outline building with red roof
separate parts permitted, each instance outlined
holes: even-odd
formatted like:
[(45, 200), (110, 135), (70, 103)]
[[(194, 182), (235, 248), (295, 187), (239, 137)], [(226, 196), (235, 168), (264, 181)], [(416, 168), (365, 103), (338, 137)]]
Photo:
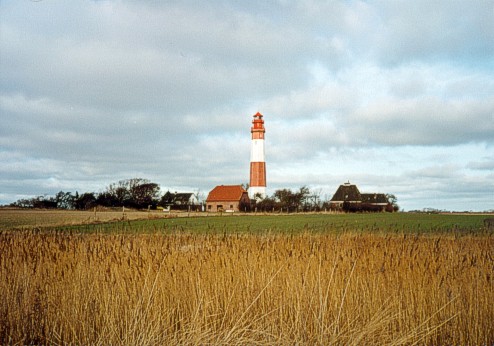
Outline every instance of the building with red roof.
[(207, 211), (212, 212), (224, 211), (228, 212), (241, 211), (245, 211), (250, 209), (250, 199), (246, 190), (240, 185), (220, 185), (214, 188), (208, 195), (206, 202)]

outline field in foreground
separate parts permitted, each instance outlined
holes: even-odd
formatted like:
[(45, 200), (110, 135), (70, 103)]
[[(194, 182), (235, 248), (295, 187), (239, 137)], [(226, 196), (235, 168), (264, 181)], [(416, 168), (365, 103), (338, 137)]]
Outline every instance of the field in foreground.
[(415, 234), (432, 233), (443, 233), (474, 234), (490, 232), (494, 230), (485, 228), (483, 220), (494, 216), (488, 215), (390, 213), (344, 214), (321, 213), (317, 214), (246, 214), (225, 214), (221, 216), (215, 213), (191, 213), (191, 217), (186, 217), (189, 213), (172, 213), (136, 211), (112, 211), (72, 211), (52, 210), (0, 209), (0, 231), (5, 230), (52, 229), (80, 231), (86, 233), (102, 232), (107, 233), (121, 232), (128, 233), (156, 232), (173, 233), (180, 232), (205, 233), (290, 233), (294, 234), (302, 232), (329, 233), (338, 233), (350, 231), (380, 233), (411, 233)]
[[(300, 232), (243, 232), (229, 233), (220, 231), (234, 226), (216, 218), (202, 224), (221, 232), (199, 232), (191, 226), (192, 220), (180, 220), (181, 224), (132, 223), (140, 232), (106, 232), (106, 227), (93, 232), (42, 230), (0, 232), (0, 344), (334, 344), (407, 344), (463, 344), (494, 345), (494, 282), (494, 237), (489, 233), (407, 233), (379, 232), (377, 221), (368, 223), (373, 229), (352, 231), (348, 220), (341, 224), (344, 229), (336, 233), (310, 232), (320, 222), (313, 219), (301, 224)], [(227, 218), (241, 227), (254, 227), (252, 221), (239, 225), (240, 219)]]

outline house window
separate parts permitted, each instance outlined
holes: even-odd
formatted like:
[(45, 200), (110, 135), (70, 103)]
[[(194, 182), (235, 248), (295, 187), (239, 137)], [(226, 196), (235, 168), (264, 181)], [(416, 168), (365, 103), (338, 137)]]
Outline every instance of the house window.
[(212, 206), (213, 205), (208, 205), (208, 210), (211, 210)]
[(230, 209), (233, 209), (233, 205), (230, 205)]

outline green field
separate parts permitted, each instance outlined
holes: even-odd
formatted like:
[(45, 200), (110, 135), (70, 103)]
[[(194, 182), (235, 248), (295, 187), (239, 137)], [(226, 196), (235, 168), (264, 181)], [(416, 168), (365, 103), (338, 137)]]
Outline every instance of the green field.
[(223, 217), (225, 216), (168, 219), (164, 220), (141, 220), (117, 224), (88, 225), (83, 228), (92, 231), (109, 231), (117, 229), (125, 231), (148, 231), (216, 233), (220, 232), (235, 233), (290, 233), (313, 232), (318, 233), (363, 232), (422, 233), (453, 232), (472, 233), (484, 231), (483, 221), (486, 216), (476, 215), (437, 215), (396, 213), (392, 214), (383, 213), (379, 214), (304, 214), (282, 215), (256, 215)]
[(483, 221), (490, 216), (469, 214), (390, 213), (350, 214), (261, 214), (232, 215), (228, 213), (223, 215), (202, 213), (189, 217), (168, 217), (164, 214), (139, 212), (127, 213), (126, 220), (120, 220), (122, 213), (110, 212), (98, 212), (94, 218), (92, 212), (80, 212), (26, 211), (14, 213), (0, 210), (0, 229), (29, 229), (34, 227), (47, 229), (66, 230), (85, 232), (160, 232), (169, 233), (180, 232), (203, 233), (269, 233), (278, 232), (292, 234), (304, 232), (327, 233), (355, 232), (420, 233), (454, 232), (463, 234), (490, 231), (485, 229)]

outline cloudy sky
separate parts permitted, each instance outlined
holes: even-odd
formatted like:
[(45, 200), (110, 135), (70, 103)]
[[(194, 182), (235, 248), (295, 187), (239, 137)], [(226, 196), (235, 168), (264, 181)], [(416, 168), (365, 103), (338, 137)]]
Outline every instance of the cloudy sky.
[(395, 193), (400, 206), (406, 210), (430, 207), (451, 210), (494, 210), (494, 1), (484, 1), (310, 1), (123, 1), (1, 0), (0, 5), (0, 205), (22, 198), (65, 191), (100, 192), (111, 183), (137, 176), (160, 184), (162, 191), (200, 191), (205, 194), (216, 185), (248, 183), (251, 116), (258, 111), (265, 115), (268, 194), (279, 188), (297, 189), (305, 185), (329, 199), (340, 184), (350, 180), (363, 192)]

